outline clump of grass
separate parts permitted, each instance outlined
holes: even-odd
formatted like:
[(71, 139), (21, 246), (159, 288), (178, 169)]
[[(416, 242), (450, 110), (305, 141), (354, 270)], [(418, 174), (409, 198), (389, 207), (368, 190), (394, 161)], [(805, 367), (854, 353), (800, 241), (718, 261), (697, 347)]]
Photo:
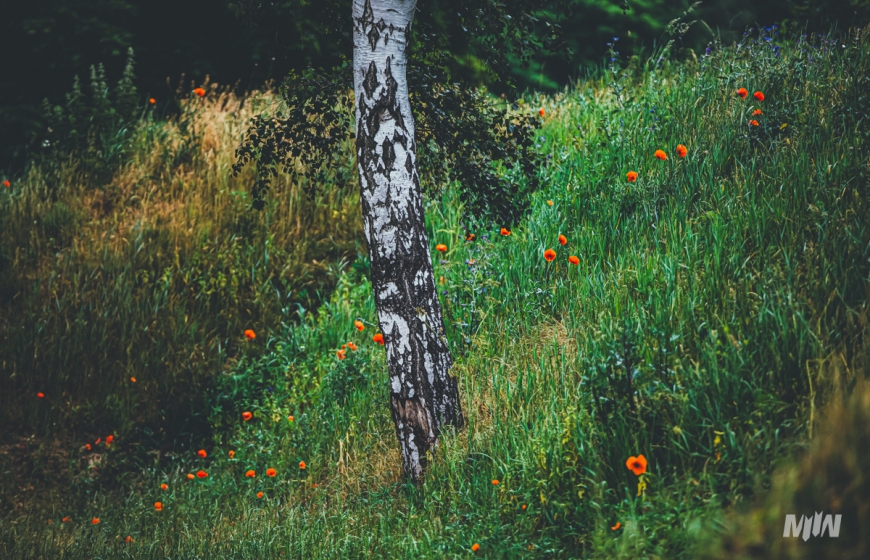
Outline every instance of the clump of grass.
[[(121, 485), (125, 492), (102, 493), (32, 511), (0, 530), (0, 549), (11, 555), (171, 554), (175, 557), (451, 557), (467, 556), (476, 542), (485, 556), (694, 558), (702, 554), (727, 512), (748, 506), (771, 486), (775, 470), (802, 454), (837, 386), (846, 392), (867, 377), (867, 310), (870, 246), (869, 137), (859, 125), (870, 107), (862, 85), (870, 75), (870, 37), (866, 30), (785, 41), (763, 29), (733, 48), (716, 48), (709, 56), (677, 65), (660, 52), (534, 104), (547, 110), (539, 147), (549, 156), (545, 184), (525, 224), (506, 236), (481, 223), (467, 242), (455, 189), (426, 204), (430, 241), (449, 248), (434, 261), (468, 424), (464, 432), (444, 435), (424, 484), (417, 488), (401, 483), (394, 430), (386, 405), (387, 383), (382, 350), (373, 340), (375, 315), (364, 263), (346, 269), (330, 299), (314, 314), (274, 332), (270, 344), (220, 375), (209, 400), (214, 433), (206, 460), (189, 453), (164, 457)], [(846, 437), (820, 440), (802, 483), (795, 486), (795, 505), (823, 503), (818, 496), (845, 496), (842, 483), (808, 474), (839, 472), (860, 488), (859, 470), (845, 469), (835, 456), (860, 457), (861, 429)], [(643, 454), (649, 463), (641, 478), (626, 467), (627, 458)], [(335, 353), (350, 340), (360, 348), (341, 361)], [(276, 468), (276, 478), (244, 476), (244, 472)], [(78, 522), (72, 527), (57, 520), (72, 510)], [(185, 478), (200, 467), (210, 472), (205, 480)], [(359, 317), (370, 326), (360, 333), (352, 324)], [(864, 413), (854, 412), (850, 425), (860, 426)], [(557, 251), (552, 263), (542, 257), (547, 248)], [(685, 159), (675, 152), (678, 143), (689, 148)], [(837, 376), (830, 374), (837, 359), (844, 365)], [(151, 505), (164, 496), (162, 513)], [(768, 529), (782, 531), (780, 519)]]

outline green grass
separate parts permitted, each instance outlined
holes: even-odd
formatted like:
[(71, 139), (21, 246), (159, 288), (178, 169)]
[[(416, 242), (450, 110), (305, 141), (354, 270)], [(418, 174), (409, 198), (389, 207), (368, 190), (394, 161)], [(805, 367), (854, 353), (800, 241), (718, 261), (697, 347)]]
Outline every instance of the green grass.
[[(734, 556), (800, 557), (803, 548), (781, 546), (782, 513), (840, 509), (854, 521), (834, 545), (867, 553), (859, 527), (869, 519), (852, 492), (867, 486), (854, 466), (866, 458), (867, 376), (870, 370), (866, 303), (870, 294), (870, 140), (867, 132), (870, 35), (854, 32), (791, 41), (747, 39), (739, 48), (723, 48), (698, 61), (638, 60), (551, 98), (534, 99), (528, 110), (547, 109), (539, 143), (550, 159), (527, 221), (505, 237), (491, 224), (475, 224), (476, 241), (466, 243), (462, 209), (452, 188), (426, 202), (430, 242), (449, 245), (445, 256), (432, 252), (468, 426), (443, 437), (423, 486), (405, 486), (390, 412), (383, 349), (371, 340), (377, 325), (364, 258), (341, 270), (328, 301), (296, 323), (262, 315), (256, 341), (239, 345), (237, 362), (208, 370), (208, 384), (188, 386), (181, 377), (150, 373), (169, 393), (200, 399), (207, 433), (171, 450), (127, 437), (118, 424), (105, 423), (100, 434), (117, 433), (112, 447), (44, 449), (27, 473), (6, 460), (8, 507), (0, 523), (0, 548), (7, 557), (79, 558), (470, 557), (473, 542), (483, 557), (696, 558), (735, 550)], [(137, 403), (161, 397), (118, 382), (85, 399), (94, 408), (126, 398), (117, 421), (128, 423)], [(22, 410), (22, 418), (50, 417), (58, 401), (33, 399), (35, 375), (2, 396)], [(201, 326), (175, 320), (167, 332), (187, 333), (178, 341), (179, 355), (216, 350), (192, 344)], [(67, 345), (51, 357), (77, 365), (70, 334), (53, 326), (42, 331)], [(650, 461), (642, 497), (625, 460), (640, 453)], [(238, 243), (243, 254), (260, 254), (265, 238), (250, 235)], [(103, 276), (104, 301), (126, 301)], [(335, 352), (350, 340), (360, 348), (339, 361)], [(824, 419), (829, 402), (849, 401), (850, 405)], [(321, 214), (314, 223), (337, 228), (343, 221)], [(547, 247), (558, 252), (552, 264), (542, 259)], [(56, 428), (32, 419), (46, 437)], [(52, 481), (54, 463), (69, 481)], [(358, 316), (370, 326), (360, 333), (352, 325)], [(689, 147), (686, 159), (674, 154), (677, 143)], [(825, 484), (842, 474), (854, 484)], [(652, 157), (656, 148), (668, 152), (667, 162)], [(746, 101), (734, 94), (739, 86), (750, 90)], [(749, 536), (738, 531), (747, 525), (762, 533)], [(630, 170), (640, 173), (637, 183), (625, 180)], [(844, 468), (831, 458), (854, 457)], [(357, 198), (332, 192), (331, 201)], [(4, 212), (20, 212), (4, 198)], [(210, 476), (187, 480), (200, 468)]]

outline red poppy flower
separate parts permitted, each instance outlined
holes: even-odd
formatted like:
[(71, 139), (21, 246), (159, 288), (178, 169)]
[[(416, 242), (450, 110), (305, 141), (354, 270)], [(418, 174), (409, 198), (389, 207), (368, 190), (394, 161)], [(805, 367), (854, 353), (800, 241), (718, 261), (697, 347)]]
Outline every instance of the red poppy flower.
[(242, 411), (242, 417), (244, 421), (249, 421), (252, 417), (252, 413), (248, 411), (244, 411), (243, 413)]
[(137, 381), (138, 380), (134, 377), (131, 377), (130, 380), (132, 383), (136, 383)]
[(254, 470), (248, 470), (245, 474), (246, 477), (250, 478), (254, 478), (256, 475)]
[(753, 119), (749, 121), (749, 125), (757, 127), (759, 126), (759, 122), (758, 121)]
[(447, 246), (444, 244), (440, 244), (436, 245), (435, 249), (440, 252), (446, 252), (447, 250)]
[(763, 114), (761, 110), (760, 109), (756, 109), (752, 112), (752, 116), (759, 116)]
[(130, 543), (135, 542), (135, 539), (128, 535), (125, 539), (125, 543)]
[(539, 113), (541, 117), (545, 116), (545, 110), (544, 108), (540, 108), (539, 111)]
[(382, 334), (378, 333), (373, 336), (373, 341), (378, 343), (382, 345), (384, 345), (384, 338)]
[(337, 356), (339, 360), (342, 360), (346, 358), (346, 351), (342, 349), (341, 349), (337, 351)]
[(202, 97), (206, 94), (206, 92), (203, 88), (199, 87), (193, 90), (194, 93), (199, 96)]
[(611, 530), (615, 531), (621, 528), (621, 524), (622, 523), (618, 522), (613, 526), (612, 525)]
[(255, 339), (256, 337), (255, 333), (252, 329), (248, 329), (244, 331), (244, 334), (249, 341)]
[(201, 479), (208, 477), (208, 473), (202, 470), (198, 470), (200, 471), (197, 471), (196, 476)]
[(152, 105), (156, 104), (156, 99), (152, 97), (152, 98), (149, 99), (149, 104), (153, 104)]
[(294, 416), (293, 415), (289, 415), (288, 417), (288, 421), (291, 422), (295, 421), (294, 420)]
[(62, 523), (65, 523), (70, 521), (71, 519), (70, 517), (66, 516), (61, 519)]
[(568, 261), (572, 264), (576, 266), (579, 265), (579, 259), (577, 256), (571, 255), (570, 257), (569, 255)]
[(95, 525), (100, 523), (100, 519), (95, 517), (95, 518), (92, 519), (92, 525)]
[(206, 458), (207, 456), (207, 452), (203, 449), (201, 449), (197, 451), (197, 455), (202, 458)]
[(8, 188), (11, 186), (11, 182), (7, 179), (8, 180), (4, 180), (3, 183), (4, 187)]
[(563, 246), (567, 244), (567, 239), (564, 235), (560, 234), (558, 237), (558, 242)]
[(632, 456), (626, 461), (626, 465), (628, 469), (632, 471), (636, 476), (639, 476), (647, 471), (647, 461), (644, 456), (641, 454), (636, 457)]
[(107, 445), (113, 444), (114, 436), (110, 434), (110, 435), (107, 436), (105, 441)]
[(480, 549), (480, 545), (478, 543), (474, 543), (471, 547), (472, 552), (476, 552)]
[(743, 99), (745, 99), (748, 95), (748, 90), (745, 90), (747, 89), (742, 87), (737, 90), (737, 95)]
[(231, 459), (234, 458), (235, 454), (234, 450), (230, 450), (228, 453), (228, 454)]
[(97, 438), (96, 442), (95, 440), (95, 445), (98, 445), (102, 440), (102, 438)]
[(189, 480), (192, 480), (196, 477), (193, 474), (189, 473), (186, 475)]
[(629, 171), (626, 175), (628, 183), (629, 182), (636, 182), (636, 181), (638, 177), (638, 173), (634, 171)]
[(365, 329), (365, 325), (359, 320), (355, 320), (354, 323), (355, 328), (359, 331), (363, 331)]
[(90, 444), (88, 442), (85, 446), (86, 450), (90, 451), (92, 448)]
[(277, 473), (277, 471), (273, 468), (268, 468), (266, 471), (266, 475), (269, 477), (275, 477)]
[(492, 482), (493, 485), (497, 485), (499, 484), (499, 480), (497, 479), (493, 479)]
[(163, 506), (162, 502), (158, 502), (160, 501), (156, 502), (155, 502), (154, 506), (157, 511), (162, 511), (163, 507)]
[(165, 483), (164, 483), (160, 486), (163, 491), (168, 490), (168, 485)]
[(547, 204), (550, 206), (553, 206), (554, 203), (553, 200), (547, 200)]
[(476, 236), (474, 235), (476, 234), (470, 233), (466, 235), (465, 240), (470, 242), (475, 240)]
[(522, 504), (521, 508), (522, 510), (526, 510), (527, 509), (527, 505), (526, 504)]
[(300, 469), (304, 470), (306, 467), (307, 466), (305, 462), (303, 461), (302, 460), (299, 464)]
[(507, 229), (503, 227), (500, 230), (500, 234), (503, 236), (510, 236), (511, 234), (511, 232)]
[(40, 392), (37, 392), (36, 396), (41, 399), (45, 397), (44, 393)]
[(348, 342), (347, 345), (348, 348), (353, 351), (355, 351), (359, 348), (352, 342)]
[(546, 249), (544, 253), (544, 258), (549, 262), (553, 261), (556, 257), (556, 253), (554, 250), (550, 249)]
[(667, 160), (667, 155), (663, 150), (659, 149), (655, 151), (654, 155), (657, 159), (662, 160), (662, 161)]
[(753, 95), (753, 96), (757, 101), (762, 102), (764, 101), (765, 97), (763, 93), (759, 91), (756, 91)]
[(258, 492), (256, 496), (257, 496), (258, 499), (261, 499), (263, 496), (263, 492), (261, 491), (259, 492)]
[(676, 152), (679, 157), (684, 158), (687, 156), (687, 149), (686, 145), (678, 144), (676, 148)]

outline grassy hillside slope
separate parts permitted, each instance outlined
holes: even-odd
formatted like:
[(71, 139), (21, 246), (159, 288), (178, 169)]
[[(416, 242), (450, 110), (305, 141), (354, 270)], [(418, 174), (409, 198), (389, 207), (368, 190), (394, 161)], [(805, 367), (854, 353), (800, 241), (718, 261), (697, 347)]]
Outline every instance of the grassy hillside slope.
[[(786, 41), (763, 29), (736, 46), (684, 64), (671, 64), (665, 52), (615, 68), (560, 95), (523, 104), (520, 110), (546, 109), (539, 143), (549, 157), (544, 184), (524, 225), (504, 236), (490, 223), (466, 230), (453, 190), (426, 204), (430, 241), (468, 425), (461, 433), (444, 435), (423, 486), (405, 486), (389, 409), (386, 369), (364, 265), (344, 269), (329, 300), (298, 324), (260, 328), (231, 367), (212, 369), (207, 392), (211, 438), (166, 455), (156, 448), (137, 472), (112, 467), (133, 452), (120, 436), (109, 446), (67, 449), (73, 490), (60, 491), (43, 468), (1, 517), (0, 550), (7, 557), (338, 558), (518, 558), (862, 557), (868, 553), (867, 479), (859, 467), (870, 460), (868, 297), (870, 293), (870, 35), (866, 30)], [(843, 513), (840, 538), (808, 543), (782, 542), (783, 514), (823, 511)], [(634, 473), (625, 463), (642, 453), (648, 465)], [(39, 386), (23, 385), (16, 398), (24, 403)], [(52, 404), (20, 404), (25, 416)], [(244, 239), (241, 248), (262, 247), (260, 238)], [(179, 393), (196, 393), (197, 386), (173, 385)]]

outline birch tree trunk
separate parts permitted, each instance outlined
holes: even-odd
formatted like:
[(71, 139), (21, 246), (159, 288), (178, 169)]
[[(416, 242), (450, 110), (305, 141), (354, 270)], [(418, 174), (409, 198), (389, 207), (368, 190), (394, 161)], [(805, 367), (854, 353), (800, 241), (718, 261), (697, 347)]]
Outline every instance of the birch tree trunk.
[(385, 342), (391, 385), (391, 407), (401, 448), (405, 475), (420, 482), (427, 465), (427, 453), (436, 445), (443, 425), (461, 427), (463, 422), (458, 395), (457, 380), (448, 373), (452, 363), (444, 331), (442, 314), (435, 287), (428, 240), (425, 230), (421, 191), (416, 166), (415, 128), (409, 102), (406, 74), (406, 49), (417, 0), (353, 0), (354, 42), (353, 62), (356, 120), (356, 147), (360, 180), (363, 222), (371, 261), (371, 274), (380, 327)]

